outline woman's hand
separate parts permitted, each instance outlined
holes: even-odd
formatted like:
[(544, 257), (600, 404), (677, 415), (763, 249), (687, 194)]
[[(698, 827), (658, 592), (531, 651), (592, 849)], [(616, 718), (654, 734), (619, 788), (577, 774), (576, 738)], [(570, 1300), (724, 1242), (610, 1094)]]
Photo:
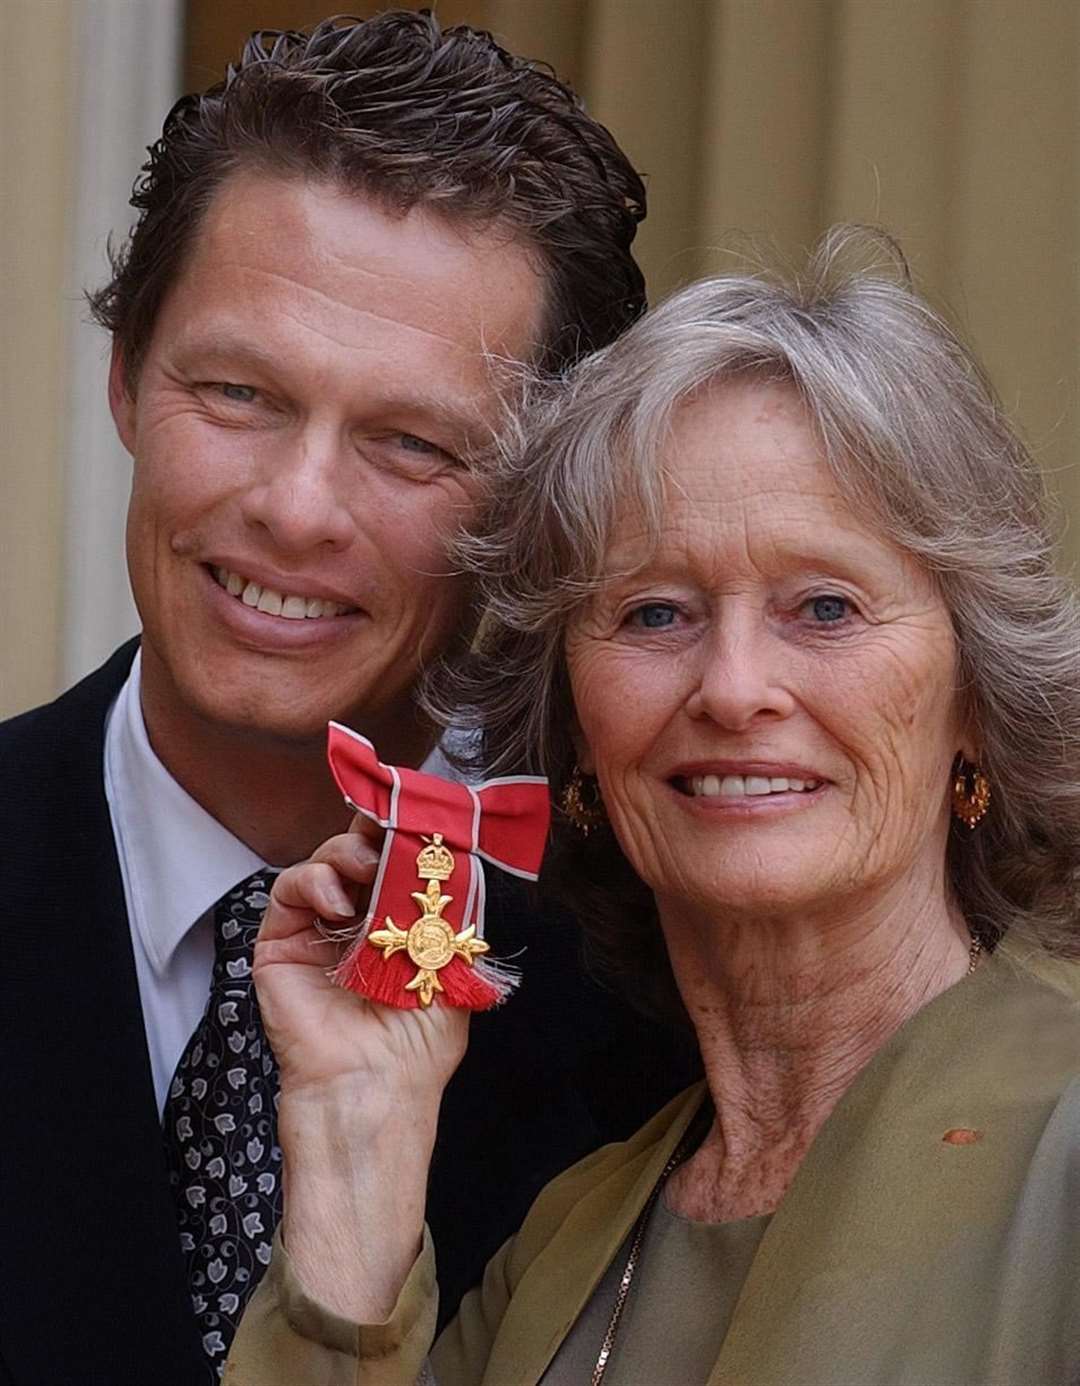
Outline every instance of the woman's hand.
[(369, 827), (358, 816), (349, 833), (330, 839), (307, 861), (278, 875), (255, 947), (253, 972), (266, 1032), (278, 1060), (281, 1078), (278, 1133), (284, 1157), (285, 1208), (282, 1233), (296, 1272), (310, 1294), (336, 1312), (357, 1322), (379, 1322), (389, 1315), (420, 1246), (428, 1172), (442, 1093), (466, 1047), (468, 1013), (437, 1004), (418, 1010), (399, 1010), (374, 1004), (333, 984), (330, 975), (348, 944), (330, 940), (313, 922), (318, 915), (330, 929), (348, 926), (375, 873), (379, 852), (366, 835)]
[[(327, 930), (345, 929), (354, 922), (358, 898), (366, 900), (380, 854), (370, 835), (382, 835), (358, 814), (349, 832), (327, 840), (307, 861), (281, 872), (275, 883), (254, 951), (253, 970), (264, 1025), (280, 1069), (283, 1091), (293, 1096), (334, 1085), (363, 1082), (368, 1090), (385, 1084), (397, 1099), (406, 1091), (426, 1089), (437, 1098), (460, 1061), (467, 1041), (467, 1012), (437, 1004), (420, 1010), (401, 1011), (371, 1003), (335, 985), (330, 976), (349, 944), (327, 939)], [(324, 922), (322, 931), (314, 922), (317, 916)]]

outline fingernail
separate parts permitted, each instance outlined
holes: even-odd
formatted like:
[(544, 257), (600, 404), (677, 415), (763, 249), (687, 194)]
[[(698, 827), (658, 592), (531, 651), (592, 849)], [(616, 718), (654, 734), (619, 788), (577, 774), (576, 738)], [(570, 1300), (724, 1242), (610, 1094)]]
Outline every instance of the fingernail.
[(344, 891), (340, 886), (335, 885), (326, 887), (324, 908), (329, 912), (344, 917), (352, 917), (354, 913), (354, 906)]

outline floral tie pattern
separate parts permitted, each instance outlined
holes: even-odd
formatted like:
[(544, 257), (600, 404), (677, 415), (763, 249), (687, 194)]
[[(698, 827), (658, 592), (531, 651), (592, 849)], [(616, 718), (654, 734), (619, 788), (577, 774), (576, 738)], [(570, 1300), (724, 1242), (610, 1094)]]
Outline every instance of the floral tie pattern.
[(239, 1318), (270, 1259), (273, 1234), (282, 1212), (281, 1151), (276, 1141), (277, 1067), (263, 1031), (251, 974), (254, 942), (275, 874), (264, 870), (239, 884), (216, 904), (214, 914), (215, 956), (208, 1007), (182, 1055), (166, 1100), (163, 1122), (167, 1161), (193, 1305), (208, 1365), (208, 1382), (219, 1381)]

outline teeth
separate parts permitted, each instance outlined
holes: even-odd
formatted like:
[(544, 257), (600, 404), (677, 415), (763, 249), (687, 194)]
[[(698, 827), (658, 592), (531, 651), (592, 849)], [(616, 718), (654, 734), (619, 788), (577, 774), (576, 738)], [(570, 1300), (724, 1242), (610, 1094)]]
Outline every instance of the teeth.
[(301, 619), (339, 616), (355, 609), (331, 600), (286, 594), (267, 588), (221, 566), (215, 566), (212, 571), (216, 581), (232, 596), (240, 598), (243, 603), (264, 613), (295, 620)]
[(710, 774), (690, 777), (688, 786), (693, 797), (756, 797), (789, 791), (803, 792), (817, 787), (820, 782), (780, 776), (774, 777), (730, 775), (722, 777)]

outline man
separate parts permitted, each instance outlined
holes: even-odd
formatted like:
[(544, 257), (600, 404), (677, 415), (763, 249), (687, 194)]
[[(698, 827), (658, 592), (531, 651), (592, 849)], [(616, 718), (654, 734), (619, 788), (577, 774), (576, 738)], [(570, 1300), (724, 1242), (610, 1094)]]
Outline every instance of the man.
[[(616, 335), (643, 307), (643, 281), (630, 253), (644, 189), (615, 144), (554, 80), (469, 30), (445, 31), (424, 14), (389, 13), (364, 23), (322, 24), (310, 35), (256, 35), (224, 84), (175, 106), (133, 196), (141, 218), (94, 310), (114, 336), (110, 397), (119, 435), (135, 459), (126, 548), (143, 636), (56, 702), (0, 727), (3, 949), (0, 1013), (8, 1031), (1, 1081), (0, 1378), (20, 1386), (168, 1386), (215, 1379), (243, 1304), (266, 1260), (280, 1195), (280, 1154), (273, 1141), (273, 1068), (250, 1010), (249, 943), (273, 868), (297, 861), (349, 819), (323, 764), (326, 721), (339, 718), (371, 738), (385, 761), (421, 765), (435, 742), (413, 699), (421, 669), (470, 633), (475, 614), (445, 555), (446, 537), (474, 513), (478, 487), (468, 462), (499, 415), (492, 356), (555, 369)], [(525, 951), (523, 991), (503, 1013), (478, 1017), (469, 1056), (445, 1104), (430, 1202), (448, 1311), (550, 1175), (604, 1139), (626, 1133), (680, 1082), (666, 1064), (665, 1037), (633, 1020), (582, 975), (568, 924), (536, 915), (513, 882), (494, 880), (487, 933), (497, 956)], [(217, 1154), (216, 1131), (251, 1133)], [(618, 1052), (633, 1044), (634, 1073), (619, 1074)]]

